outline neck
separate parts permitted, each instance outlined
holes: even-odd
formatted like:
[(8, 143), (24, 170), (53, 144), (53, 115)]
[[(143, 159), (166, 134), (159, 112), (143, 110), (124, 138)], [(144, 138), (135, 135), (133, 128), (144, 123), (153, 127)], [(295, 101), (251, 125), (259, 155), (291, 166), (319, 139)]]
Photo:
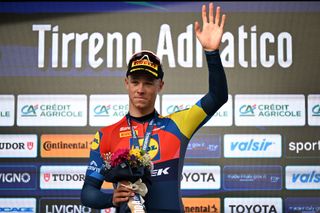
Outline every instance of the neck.
[(155, 113), (155, 108), (152, 112), (143, 116), (138, 117), (131, 115), (130, 111), (129, 114), (129, 116), (135, 120), (139, 122), (144, 122), (149, 121), (154, 117)]
[(153, 107), (148, 109), (140, 110), (133, 107), (129, 107), (129, 112), (130, 116), (137, 118), (145, 116), (150, 114), (154, 112), (155, 110), (155, 108)]

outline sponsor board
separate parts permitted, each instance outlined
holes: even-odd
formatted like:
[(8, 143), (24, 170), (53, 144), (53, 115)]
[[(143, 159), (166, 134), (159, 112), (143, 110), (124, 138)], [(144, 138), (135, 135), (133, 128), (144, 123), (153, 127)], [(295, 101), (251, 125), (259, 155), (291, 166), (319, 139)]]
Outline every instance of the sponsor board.
[(223, 188), (226, 190), (282, 190), (282, 175), (281, 166), (225, 166), (223, 169)]
[(318, 139), (313, 139), (315, 140), (311, 140), (305, 141), (307, 140), (301, 140), (289, 141), (286, 145), (286, 155), (289, 159), (290, 157), (295, 158), (320, 158), (320, 140)]
[(290, 197), (285, 200), (285, 212), (296, 213), (316, 213), (320, 212), (320, 197)]
[(39, 202), (39, 212), (52, 213), (95, 213), (99, 211), (90, 208), (86, 206), (82, 205), (79, 197), (71, 198), (73, 197), (63, 197), (65, 198), (57, 197), (52, 197), (48, 198), (41, 198)]
[(0, 126), (14, 126), (14, 124), (15, 114), (14, 95), (0, 95)]
[(0, 198), (0, 212), (7, 212), (18, 213), (23, 212), (34, 213), (38, 212), (36, 210), (36, 199), (34, 198)]
[(316, 165), (310, 165), (306, 166), (286, 166), (285, 170), (286, 174), (286, 189), (291, 190), (319, 190), (320, 188), (320, 166)]
[(280, 158), (282, 155), (282, 142), (280, 134), (224, 134), (224, 157), (229, 158)]
[[(183, 110), (190, 108), (198, 102), (204, 95), (196, 94), (189, 94), (177, 95), (165, 94), (167, 95), (162, 95), (162, 109), (161, 113), (164, 117), (165, 116), (178, 111)], [(205, 123), (204, 126), (232, 126), (233, 119), (232, 102), (232, 96), (228, 94), (228, 101), (214, 114), (212, 118)]]
[(37, 185), (37, 168), (34, 166), (30, 166), (4, 165), (0, 165), (0, 190), (29, 190), (36, 189)]
[(35, 158), (37, 157), (37, 153), (38, 143), (37, 135), (31, 134), (1, 134), (0, 137), (0, 158)]
[(45, 134), (41, 136), (41, 157), (46, 158), (88, 158), (90, 153), (90, 149), (91, 141), (93, 140), (94, 136), (90, 134)]
[(316, 95), (315, 94), (312, 94), (308, 95), (308, 125), (311, 126), (320, 126), (320, 94)]
[(85, 177), (87, 166), (77, 165), (71, 165), (67, 166), (41, 166), (40, 169), (40, 188), (43, 189), (82, 189), (83, 184)]
[(269, 94), (265, 95), (235, 95), (235, 122), (236, 126), (304, 126), (306, 118), (305, 117), (305, 99), (304, 95), (298, 95), (300, 94), (292, 95), (280, 95)]
[(280, 213), (282, 212), (282, 198), (268, 197), (243, 197), (239, 198), (225, 198), (224, 201), (224, 213), (241, 213), (272, 213), (270, 212), (277, 213), (275, 212)]
[[(118, 95), (90, 95), (90, 105), (89, 122), (90, 126), (106, 126), (115, 123), (120, 120), (128, 113), (129, 107), (129, 98), (127, 94), (122, 94)], [(160, 98), (157, 94), (155, 105), (156, 110), (160, 113)]]
[(87, 95), (48, 95), (18, 95), (17, 114), (17, 125), (20, 126), (85, 126), (87, 123)]
[(220, 158), (221, 156), (221, 137), (220, 135), (208, 134), (204, 134), (196, 133), (191, 139), (188, 145), (185, 158)]
[(114, 207), (110, 208), (109, 208), (101, 210), (100, 213), (116, 213), (116, 208), (112, 208)]
[(221, 185), (221, 181), (220, 166), (214, 166), (210, 165), (204, 166), (195, 166), (187, 165), (183, 167), (183, 168), (181, 184), (181, 189), (194, 189), (203, 190), (220, 189)]
[(220, 202), (220, 198), (205, 198), (207, 197), (195, 198), (183, 197), (182, 199), (184, 207), (184, 212), (189, 213), (201, 212), (202, 213), (220, 213), (221, 211)]

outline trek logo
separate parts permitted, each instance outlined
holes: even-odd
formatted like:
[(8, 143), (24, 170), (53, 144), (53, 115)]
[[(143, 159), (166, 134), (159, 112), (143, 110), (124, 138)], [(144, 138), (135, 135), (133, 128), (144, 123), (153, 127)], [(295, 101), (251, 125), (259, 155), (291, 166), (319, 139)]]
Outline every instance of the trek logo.
[(37, 104), (35, 105), (26, 105), (21, 108), (21, 116), (24, 117), (36, 117), (37, 115), (37, 113), (36, 113), (39, 108), (39, 105)]
[(170, 167), (165, 167), (167, 168), (163, 168), (155, 169), (153, 170), (151, 175), (152, 177), (165, 175), (169, 175), (169, 173)]
[(40, 169), (40, 188), (43, 189), (81, 189), (85, 178), (85, 174), (86, 172), (87, 166), (82, 166), (78, 165), (80, 166), (41, 166)]
[(182, 189), (219, 189), (220, 187), (220, 167), (218, 166), (184, 166), (182, 175), (181, 188)]
[(225, 213), (281, 213), (282, 211), (282, 198), (264, 197), (255, 198), (250, 197), (246, 198), (225, 198), (224, 201), (224, 207)]
[(224, 137), (224, 156), (228, 158), (237, 158), (235, 157), (242, 158), (279, 158), (282, 154), (282, 150), (281, 135), (273, 134), (267, 135), (251, 134), (253, 135), (247, 134), (225, 134)]
[(239, 108), (240, 116), (255, 116), (254, 112), (257, 107), (255, 103), (254, 105), (244, 105)]
[(308, 189), (319, 190), (320, 188), (320, 166), (287, 166), (286, 169), (286, 188), (289, 189)]
[(35, 213), (36, 211), (36, 199), (34, 198), (0, 198), (0, 212), (7, 212), (18, 213), (22, 212), (29, 213)]

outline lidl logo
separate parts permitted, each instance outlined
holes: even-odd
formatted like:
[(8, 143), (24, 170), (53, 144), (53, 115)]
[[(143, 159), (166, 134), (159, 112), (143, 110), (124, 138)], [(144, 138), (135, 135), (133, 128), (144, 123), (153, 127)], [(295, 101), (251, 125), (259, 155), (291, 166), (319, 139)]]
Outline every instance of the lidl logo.
[[(161, 159), (160, 158), (160, 145), (158, 135), (152, 135), (152, 138), (150, 138), (149, 147), (148, 145), (147, 151), (153, 161)], [(141, 147), (135, 147), (134, 140), (132, 137), (130, 140), (130, 147), (133, 148), (142, 148), (144, 139), (143, 138), (139, 138), (139, 146)]]
[(245, 105), (241, 106), (239, 110), (240, 112), (240, 116), (255, 116), (254, 111), (256, 108), (256, 104), (252, 105)]
[(91, 144), (91, 149), (94, 150), (98, 149), (99, 148), (100, 140), (100, 132), (97, 132)]

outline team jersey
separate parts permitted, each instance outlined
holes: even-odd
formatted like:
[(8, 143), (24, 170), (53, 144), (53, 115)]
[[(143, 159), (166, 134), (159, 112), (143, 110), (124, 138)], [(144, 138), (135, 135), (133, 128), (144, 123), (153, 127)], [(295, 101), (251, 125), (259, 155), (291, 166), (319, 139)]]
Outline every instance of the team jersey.
[[(131, 124), (139, 139), (139, 145), (142, 146), (143, 141), (146, 129), (151, 118), (155, 117), (151, 138), (147, 150), (154, 164), (154, 168), (151, 177), (152, 185), (145, 197), (145, 205), (148, 213), (177, 212), (183, 212), (183, 205), (181, 200), (180, 181), (181, 181), (185, 155), (187, 149), (188, 143), (197, 130), (212, 117), (212, 116), (227, 100), (228, 93), (225, 75), (218, 52), (206, 52), (209, 70), (209, 92), (188, 109), (178, 111), (166, 116), (161, 116), (157, 112), (147, 119), (144, 120), (132, 118)], [(112, 194), (104, 194), (100, 190), (104, 177), (100, 174), (100, 170), (103, 164), (103, 160), (101, 154), (109, 152), (114, 153), (117, 149), (124, 148), (132, 148), (134, 145), (131, 134), (131, 129), (125, 116), (119, 121), (112, 125), (100, 129), (96, 134), (91, 146), (90, 157), (81, 199), (84, 204), (93, 208), (106, 208), (112, 206)]]

